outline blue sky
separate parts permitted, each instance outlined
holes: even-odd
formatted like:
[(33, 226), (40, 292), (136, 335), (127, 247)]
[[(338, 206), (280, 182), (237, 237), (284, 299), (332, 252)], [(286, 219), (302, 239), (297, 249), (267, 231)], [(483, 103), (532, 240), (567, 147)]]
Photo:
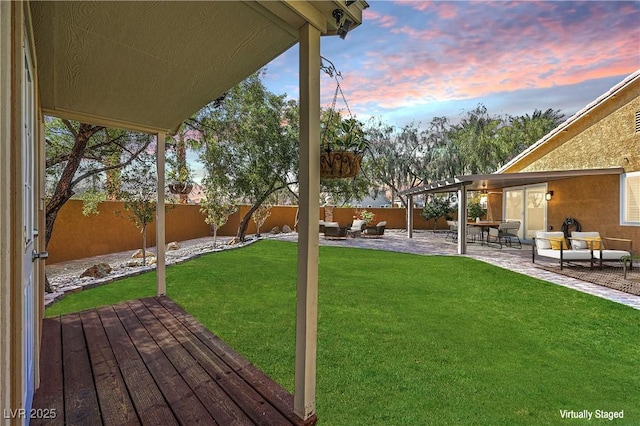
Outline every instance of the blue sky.
[[(528, 1), (374, 1), (364, 12), (362, 25), (348, 34), (345, 40), (335, 37), (322, 37), (321, 53), (335, 64), (344, 77), (341, 85), (351, 109), (360, 120), (375, 116), (390, 124), (403, 125), (412, 122), (426, 124), (434, 117), (446, 116), (454, 122), (465, 112), (483, 102), (491, 114), (521, 115), (537, 109), (557, 108), (568, 116), (578, 111), (640, 67), (640, 2), (636, 1)], [(294, 47), (267, 65), (266, 85), (274, 93), (298, 97), (298, 46)], [(322, 83), (323, 107), (330, 104), (336, 83), (323, 74)]]

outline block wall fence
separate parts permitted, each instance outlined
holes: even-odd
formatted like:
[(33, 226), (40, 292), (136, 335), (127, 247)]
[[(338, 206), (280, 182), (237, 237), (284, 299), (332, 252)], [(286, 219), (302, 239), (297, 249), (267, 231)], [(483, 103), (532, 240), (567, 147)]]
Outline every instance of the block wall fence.
[[(123, 203), (116, 201), (107, 201), (100, 203), (97, 215), (84, 216), (82, 212), (82, 200), (71, 200), (62, 207), (55, 223), (52, 237), (47, 248), (49, 253), (48, 264), (137, 249), (142, 246), (142, 234), (127, 217), (128, 212), (124, 210)], [(212, 232), (206, 223), (198, 205), (168, 205), (166, 212), (166, 242), (187, 240), (211, 236)], [(261, 233), (268, 233), (276, 226), (281, 229), (285, 224), (294, 229), (297, 206), (274, 206), (271, 210), (271, 215), (260, 229)], [(406, 229), (406, 210), (402, 208), (366, 208), (376, 214), (376, 222), (387, 221), (387, 229)], [(344, 226), (351, 224), (356, 208), (320, 207), (320, 219), (328, 219), (333, 215), (333, 220)], [(232, 236), (236, 234), (240, 221), (251, 206), (241, 205), (236, 213), (232, 214), (226, 224), (218, 230), (218, 236)], [(414, 209), (414, 229), (434, 229), (433, 221), (425, 221), (420, 214), (422, 209)], [(147, 227), (147, 247), (155, 247), (155, 221)], [(256, 224), (250, 220), (247, 235), (256, 234)], [(437, 229), (446, 229), (447, 225), (445, 219), (438, 219)]]

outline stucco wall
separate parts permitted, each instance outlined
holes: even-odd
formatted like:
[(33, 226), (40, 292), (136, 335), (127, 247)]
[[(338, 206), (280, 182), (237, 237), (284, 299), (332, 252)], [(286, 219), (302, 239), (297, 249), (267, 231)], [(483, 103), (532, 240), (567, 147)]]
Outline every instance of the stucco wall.
[(583, 117), (578, 123), (548, 142), (539, 154), (545, 154), (536, 159), (537, 155), (531, 155), (533, 161), (528, 164), (521, 163), (522, 168), (509, 171), (540, 171), (616, 167), (623, 167), (627, 173), (640, 170), (640, 133), (635, 133), (635, 113), (640, 110), (640, 81), (625, 92), (604, 103), (602, 106)]
[[(582, 226), (582, 231), (598, 231), (602, 237), (633, 239), (633, 250), (636, 254), (640, 252), (640, 227), (620, 225), (620, 191), (619, 176), (591, 176), (587, 177), (569, 179), (550, 182), (548, 188), (554, 192), (552, 200), (547, 203), (548, 215), (548, 225), (555, 231), (561, 230), (562, 224), (567, 217), (571, 217), (577, 220)], [(626, 249), (626, 245), (619, 247)]]
[[(99, 204), (99, 215), (83, 216), (82, 211), (82, 202), (78, 200), (70, 200), (61, 210), (56, 221), (53, 234), (48, 247), (49, 255), (48, 264), (129, 250), (134, 250), (142, 246), (142, 237), (139, 230), (126, 217), (127, 213), (120, 202), (109, 201)], [(210, 228), (204, 221), (204, 217), (199, 211), (199, 205), (168, 205), (166, 213), (166, 241), (181, 241), (209, 236)], [(276, 206), (271, 209), (271, 214), (261, 229), (261, 233), (269, 233), (275, 226), (282, 228), (285, 224), (294, 229), (297, 206)], [(406, 229), (406, 210), (399, 208), (370, 208), (376, 215), (376, 221), (387, 221), (387, 229)], [(217, 232), (221, 236), (231, 236), (236, 234), (240, 221), (251, 206), (242, 205)], [(351, 208), (333, 208), (334, 220), (345, 226), (351, 223), (356, 210)], [(414, 229), (433, 229), (433, 221), (426, 222), (420, 215), (422, 209), (414, 209)], [(151, 223), (147, 230), (147, 247), (155, 247), (155, 223)], [(246, 234), (254, 234), (256, 230), (255, 222), (250, 221)], [(438, 222), (438, 229), (446, 229), (446, 221), (441, 218)], [(320, 208), (320, 218), (324, 219), (325, 215), (324, 208)]]

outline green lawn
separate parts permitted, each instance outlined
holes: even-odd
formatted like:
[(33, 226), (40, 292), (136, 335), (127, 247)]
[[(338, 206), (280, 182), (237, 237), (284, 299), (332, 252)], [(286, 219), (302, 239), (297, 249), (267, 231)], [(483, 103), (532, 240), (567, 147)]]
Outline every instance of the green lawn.
[[(320, 247), (317, 412), (322, 425), (517, 424), (582, 424), (561, 418), (560, 410), (624, 411), (624, 419), (613, 422), (617, 424), (640, 424), (640, 311), (463, 257), (421, 256), (361, 249)], [(262, 241), (245, 248), (216, 253), (167, 268), (168, 296), (289, 390), (293, 389), (297, 244), (275, 241)], [(47, 309), (47, 316), (154, 294), (155, 273), (149, 273), (71, 295)]]

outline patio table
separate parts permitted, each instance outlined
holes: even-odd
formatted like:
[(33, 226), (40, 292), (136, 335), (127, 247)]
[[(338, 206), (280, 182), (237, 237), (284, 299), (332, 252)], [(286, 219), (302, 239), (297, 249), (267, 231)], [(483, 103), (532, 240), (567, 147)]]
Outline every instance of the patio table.
[(487, 245), (489, 245), (489, 228), (493, 227), (498, 228), (503, 221), (467, 221), (467, 226), (476, 226), (481, 228), (482, 236), (483, 236), (481, 240), (481, 245), (484, 245), (484, 233), (486, 229), (487, 235)]

